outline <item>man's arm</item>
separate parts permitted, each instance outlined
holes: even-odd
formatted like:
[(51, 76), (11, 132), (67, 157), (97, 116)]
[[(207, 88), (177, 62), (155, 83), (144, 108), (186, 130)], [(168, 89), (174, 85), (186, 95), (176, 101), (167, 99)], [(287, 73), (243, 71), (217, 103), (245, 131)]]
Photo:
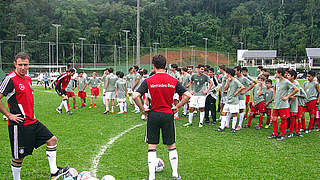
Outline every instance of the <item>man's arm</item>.
[(22, 114), (15, 114), (17, 115), (12, 114), (8, 111), (4, 105), (1, 100), (4, 96), (4, 95), (0, 93), (0, 112), (8, 118), (8, 119), (17, 123), (22, 123), (24, 120), (25, 119), (19, 116)]
[(174, 113), (178, 112), (180, 107), (181, 107), (188, 102), (192, 95), (190, 92), (186, 91), (182, 96), (182, 98), (180, 102), (175, 106), (172, 108), (173, 112)]
[(318, 83), (316, 86), (318, 93), (318, 99), (317, 101), (319, 104), (320, 100), (320, 87)]
[(134, 92), (133, 94), (133, 98), (136, 104), (139, 108), (141, 110), (142, 114), (144, 114), (146, 110), (144, 109), (141, 99), (141, 94), (138, 92)]
[(207, 94), (212, 87), (213, 85), (213, 83), (210, 79), (209, 81), (209, 86), (206, 90), (202, 92), (203, 95)]
[(299, 93), (299, 89), (295, 86), (292, 88), (294, 89), (293, 92), (292, 92), (287, 96), (280, 98), (285, 101), (286, 100), (287, 100), (292, 96), (296, 94), (298, 91)]

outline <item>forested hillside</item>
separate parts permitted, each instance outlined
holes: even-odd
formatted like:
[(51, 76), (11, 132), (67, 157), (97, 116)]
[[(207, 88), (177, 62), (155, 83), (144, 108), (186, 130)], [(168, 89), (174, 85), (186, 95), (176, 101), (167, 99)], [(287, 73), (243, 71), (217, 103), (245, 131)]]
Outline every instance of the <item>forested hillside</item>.
[[(241, 41), (244, 49), (278, 49), (278, 56), (290, 56), (294, 57), (305, 56), (305, 47), (320, 47), (320, 0), (217, 0), (141, 0), (141, 46), (150, 47), (155, 42), (159, 42), (161, 47), (188, 47), (193, 44), (199, 47), (204, 47), (204, 37), (208, 38), (208, 49), (225, 52), (234, 52), (241, 47)], [(56, 30), (51, 24), (55, 23), (63, 25), (59, 28), (59, 41), (79, 43), (79, 37), (87, 37), (86, 43), (110, 44), (125, 44), (125, 34), (120, 30), (127, 29), (132, 30), (129, 34), (129, 45), (136, 41), (136, 0), (9, 0), (0, 2), (0, 40), (19, 40), (18, 33), (26, 34), (25, 40), (29, 41), (34, 40), (44, 42), (55, 41)]]

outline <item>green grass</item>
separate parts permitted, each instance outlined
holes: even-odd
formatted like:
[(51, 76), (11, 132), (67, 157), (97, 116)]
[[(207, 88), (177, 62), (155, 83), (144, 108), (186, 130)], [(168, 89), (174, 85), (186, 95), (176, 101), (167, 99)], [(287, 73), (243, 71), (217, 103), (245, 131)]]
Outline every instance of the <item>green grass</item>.
[[(179, 172), (184, 179), (305, 179), (318, 179), (320, 170), (319, 164), (320, 160), (320, 144), (318, 131), (307, 134), (302, 138), (296, 137), (279, 142), (265, 138), (272, 133), (272, 128), (257, 131), (253, 128), (241, 130), (235, 134), (230, 133), (229, 129), (222, 133), (215, 131), (219, 125), (211, 126), (207, 125), (202, 128), (195, 126), (187, 128), (181, 126), (187, 122), (187, 118), (176, 119), (177, 135), (177, 146), (179, 158)], [(102, 98), (98, 99), (98, 107), (91, 109), (86, 108), (75, 110), (73, 115), (69, 116), (64, 113), (60, 115), (56, 113), (55, 109), (61, 101), (54, 91), (44, 91), (42, 87), (34, 87), (36, 117), (49, 128), (58, 138), (58, 151), (57, 164), (61, 166), (69, 165), (79, 171), (89, 171), (92, 165), (92, 160), (100, 150), (101, 146), (105, 145), (109, 140), (123, 131), (135, 125), (144, 123), (137, 114), (130, 113), (123, 115), (111, 114), (103, 115)], [(101, 177), (109, 173), (118, 179), (141, 179), (148, 176), (147, 157), (147, 145), (144, 141), (145, 124), (127, 133), (116, 141), (106, 151), (101, 158), (98, 167), (97, 176)], [(34, 151), (33, 155), (25, 158), (22, 170), (22, 179), (49, 179), (49, 168), (44, 145)], [(11, 154), (6, 121), (0, 120), (0, 179), (12, 179), (10, 166)], [(160, 144), (156, 155), (164, 160), (166, 168), (163, 172), (156, 174), (157, 179), (171, 179), (171, 169), (166, 147)], [(194, 126), (198, 123), (199, 115), (194, 118)], [(131, 112), (132, 106), (128, 111)], [(253, 123), (257, 122), (256, 118)]]

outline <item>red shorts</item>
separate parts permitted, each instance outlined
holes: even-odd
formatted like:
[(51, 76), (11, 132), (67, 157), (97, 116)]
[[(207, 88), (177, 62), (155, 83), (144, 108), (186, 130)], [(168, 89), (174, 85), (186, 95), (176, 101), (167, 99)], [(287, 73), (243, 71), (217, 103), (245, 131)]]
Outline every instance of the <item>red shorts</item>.
[(265, 108), (265, 113), (266, 111), (267, 116), (271, 116), (271, 110), (273, 109), (269, 108)]
[(86, 92), (78, 92), (78, 97), (86, 97)]
[(298, 110), (297, 117), (298, 119), (302, 119), (302, 116), (305, 111), (305, 107), (303, 106), (298, 106)]
[(305, 112), (309, 112), (311, 114), (315, 114), (316, 110), (316, 107), (317, 99), (310, 101), (306, 103), (306, 108)]
[(265, 111), (265, 102), (263, 101), (261, 102), (254, 106), (253, 107), (251, 103), (251, 107), (250, 107), (252, 112), (257, 113), (264, 113)]
[(74, 92), (66, 92), (68, 97), (74, 97), (75, 96)]
[(92, 88), (91, 91), (91, 96), (99, 96), (99, 88)]
[(290, 112), (290, 116), (293, 117), (293, 116), (297, 116), (297, 113), (295, 112)]
[(290, 117), (290, 108), (286, 108), (284, 109), (273, 109), (273, 117), (278, 117), (279, 115), (281, 119), (286, 119)]
[(249, 103), (250, 97), (250, 95), (245, 95), (246, 99), (244, 100), (246, 100), (246, 104)]

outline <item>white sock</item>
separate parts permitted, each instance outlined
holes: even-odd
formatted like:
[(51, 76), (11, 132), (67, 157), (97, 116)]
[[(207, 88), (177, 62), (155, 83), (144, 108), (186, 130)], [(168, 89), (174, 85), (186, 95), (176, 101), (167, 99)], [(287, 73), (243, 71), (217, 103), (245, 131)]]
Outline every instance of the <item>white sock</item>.
[(232, 129), (235, 129), (236, 127), (237, 121), (237, 117), (233, 117), (232, 125)]
[(205, 116), (205, 112), (201, 112), (200, 110), (200, 123), (203, 124), (204, 116)]
[(227, 116), (225, 117), (227, 117), (225, 126), (229, 127), (230, 121), (231, 116), (230, 113), (227, 113)]
[(193, 117), (193, 113), (190, 112), (189, 115), (189, 123), (192, 124)]
[(239, 126), (242, 127), (242, 125), (244, 118), (245, 113), (243, 111), (241, 114), (240, 112), (239, 119)]
[(133, 104), (133, 100), (132, 96), (129, 96), (129, 100), (130, 104)]
[(226, 124), (227, 116), (221, 116), (221, 124), (220, 128), (223, 129), (225, 128)]
[(114, 111), (114, 106), (112, 106), (112, 111)]
[(157, 156), (156, 155), (156, 151), (154, 150), (150, 150), (152, 151), (148, 151), (148, 159), (149, 175), (149, 180), (154, 180), (155, 178), (155, 172), (156, 160)]
[(127, 111), (127, 104), (128, 103), (124, 102), (124, 111), (128, 112)]
[(69, 111), (68, 107), (67, 100), (63, 100), (62, 102), (64, 107), (65, 107), (66, 112), (68, 112)]
[(62, 109), (63, 103), (63, 99), (60, 105), (59, 105), (58, 109)]
[(119, 106), (120, 112), (123, 112), (124, 103), (122, 102), (118, 102)]
[(176, 177), (180, 176), (178, 174), (178, 154), (176, 148), (175, 149), (169, 150), (169, 158), (172, 169), (172, 176)]
[(46, 154), (48, 158), (50, 169), (51, 174), (53, 174), (57, 172), (58, 170), (56, 163), (56, 145), (54, 146), (47, 146)]
[(11, 164), (11, 168), (12, 172), (13, 180), (20, 180), (20, 176), (21, 170), (22, 162), (20, 163), (12, 161)]
[(103, 104), (105, 105), (106, 104), (106, 100), (104, 95), (102, 99), (103, 99)]
[(187, 110), (188, 106), (186, 103), (184, 106), (184, 114), (186, 115), (187, 114)]
[(139, 111), (139, 107), (135, 104), (135, 110), (138, 111)]

